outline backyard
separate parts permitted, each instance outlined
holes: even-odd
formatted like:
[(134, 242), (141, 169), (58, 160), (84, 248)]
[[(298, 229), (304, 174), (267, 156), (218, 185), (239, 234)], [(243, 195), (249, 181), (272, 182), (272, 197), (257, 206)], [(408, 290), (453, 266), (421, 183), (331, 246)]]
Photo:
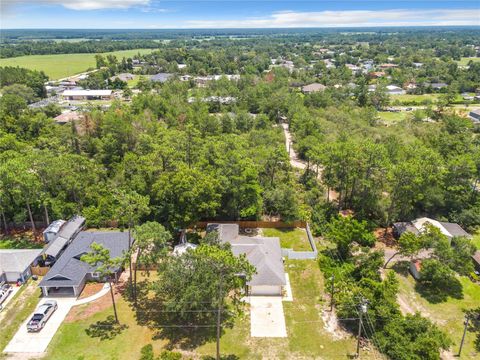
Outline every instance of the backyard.
[(296, 251), (308, 251), (312, 250), (305, 229), (297, 228), (276, 229), (272, 228), (265, 228), (261, 229), (263, 236), (270, 237), (277, 237), (280, 239), (281, 247), (284, 248), (288, 248), (292, 249)]
[[(463, 299), (457, 299), (449, 297), (447, 301), (439, 303), (430, 303), (415, 290), (415, 281), (412, 276), (405, 272), (397, 272), (397, 277), (399, 281), (399, 292), (398, 296), (401, 307), (404, 312), (420, 312), (422, 315), (431, 319), (450, 337), (453, 342), (451, 349), (452, 353), (457, 354), (464, 327), (464, 310), (475, 308), (480, 305), (480, 286), (474, 283), (466, 277), (459, 277), (463, 290)], [(475, 334), (471, 332), (467, 332), (464, 347), (462, 353), (462, 358), (467, 359), (480, 359), (480, 353), (475, 350)]]
[[(294, 302), (283, 302), (289, 338), (251, 338), (248, 308), (244, 317), (238, 319), (232, 329), (226, 329), (221, 338), (221, 351), (224, 356), (232, 355), (232, 359), (259, 359), (263, 358), (288, 359), (298, 359), (311, 358), (320, 354), (323, 359), (346, 358), (355, 352), (355, 337), (348, 335), (340, 340), (334, 340), (330, 332), (326, 330), (321, 315), (323, 292), (323, 278), (316, 261), (310, 260), (286, 261), (286, 269), (290, 276)], [(118, 298), (119, 317), (123, 328), (112, 327), (107, 318), (113, 314), (110, 305), (91, 315), (87, 307), (78, 310), (76, 315), (63, 323), (50, 345), (46, 358), (54, 360), (81, 359), (86, 360), (102, 358), (121, 359), (130, 359), (138, 357), (143, 346), (151, 343), (157, 355), (168, 345), (166, 340), (156, 338), (154, 330), (138, 325), (134, 313), (123, 298)], [(180, 351), (185, 355), (196, 359), (203, 355), (213, 356), (216, 352), (214, 339), (194, 347), (185, 347)], [(364, 351), (361, 358), (370, 359), (374, 356), (372, 352)], [(95, 306), (94, 302), (88, 306)], [(72, 347), (73, 342), (76, 346)]]
[(43, 244), (40, 242), (35, 242), (31, 240), (31, 231), (30, 234), (26, 233), (22, 233), (9, 236), (5, 236), (0, 239), (0, 249), (31, 249), (42, 248)]
[[(83, 53), (81, 54), (35, 55), (24, 56), (12, 58), (8, 58), (0, 59), (0, 67), (7, 66), (19, 66), (25, 68), (42, 71), (52, 80), (54, 80), (74, 75), (86, 71), (91, 68), (95, 68), (95, 53)], [(153, 51), (152, 49), (135, 49), (133, 50), (124, 50), (107, 53), (103, 53), (102, 55), (115, 55), (119, 61), (124, 57), (132, 57), (138, 53), (143, 54), (149, 53)]]

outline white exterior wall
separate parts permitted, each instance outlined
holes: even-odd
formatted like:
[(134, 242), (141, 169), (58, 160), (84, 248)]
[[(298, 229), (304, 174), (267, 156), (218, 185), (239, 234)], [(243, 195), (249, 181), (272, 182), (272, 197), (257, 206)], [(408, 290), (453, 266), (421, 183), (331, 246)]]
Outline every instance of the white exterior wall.
[(251, 286), (250, 289), (250, 295), (271, 296), (281, 296), (282, 294), (282, 286), (274, 286), (262, 285), (259, 285), (255, 286)]

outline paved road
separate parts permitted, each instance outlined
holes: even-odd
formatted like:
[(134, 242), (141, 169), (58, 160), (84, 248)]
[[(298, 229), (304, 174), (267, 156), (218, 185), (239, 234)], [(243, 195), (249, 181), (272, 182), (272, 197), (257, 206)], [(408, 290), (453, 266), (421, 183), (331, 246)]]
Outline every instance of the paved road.
[(47, 300), (56, 300), (59, 308), (54, 312), (42, 330), (37, 333), (28, 333), (26, 325), (33, 314), (30, 314), (26, 320), (21, 325), (19, 329), (13, 338), (4, 350), (5, 353), (23, 353), (27, 352), (32, 353), (43, 353), (47, 349), (48, 345), (63, 321), (73, 305), (75, 304), (76, 300), (75, 298), (50, 298), (46, 299), (41, 299), (39, 304), (41, 304)]

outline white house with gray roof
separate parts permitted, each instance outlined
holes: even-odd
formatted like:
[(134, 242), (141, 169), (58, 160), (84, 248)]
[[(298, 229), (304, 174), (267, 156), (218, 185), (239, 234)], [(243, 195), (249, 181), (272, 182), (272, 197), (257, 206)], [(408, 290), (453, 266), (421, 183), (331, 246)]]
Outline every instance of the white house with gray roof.
[(30, 266), (34, 263), (41, 252), (41, 249), (0, 249), (0, 282), (15, 282), (18, 280), (26, 281), (31, 275), (31, 271)]
[(219, 240), (223, 243), (230, 243), (232, 251), (236, 256), (244, 254), (249, 262), (256, 268), (256, 272), (247, 284), (249, 295), (272, 296), (281, 296), (283, 292), (283, 287), (287, 284), (286, 279), (279, 237), (254, 237), (239, 235), (239, 226), (236, 224), (207, 224), (207, 232), (217, 231), (219, 235)]
[[(79, 296), (87, 280), (104, 281), (96, 271), (96, 267), (92, 266), (81, 260), (81, 257), (91, 251), (90, 245), (93, 243), (101, 244), (110, 251), (110, 258), (117, 258), (122, 256), (129, 250), (129, 239), (128, 232), (93, 232), (81, 231), (75, 238), (45, 276), (39, 284), (45, 296), (54, 295), (75, 296)], [(121, 269), (115, 269), (116, 273), (115, 282)]]
[(423, 217), (417, 219), (410, 222), (400, 222), (393, 224), (395, 234), (399, 236), (403, 233), (407, 231), (412, 232), (418, 234), (424, 231), (427, 224), (429, 224), (437, 228), (444, 235), (450, 240), (454, 237), (464, 237), (471, 238), (472, 236), (463, 229), (457, 223), (441, 222), (427, 217)]

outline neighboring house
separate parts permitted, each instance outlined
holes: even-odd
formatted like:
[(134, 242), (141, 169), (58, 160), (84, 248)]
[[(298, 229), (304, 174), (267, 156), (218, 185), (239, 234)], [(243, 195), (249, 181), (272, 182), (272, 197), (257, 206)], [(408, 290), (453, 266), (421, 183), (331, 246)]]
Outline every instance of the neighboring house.
[(431, 82), (430, 87), (435, 90), (440, 90), (444, 88), (448, 87), (448, 84), (441, 82), (439, 83), (432, 83)]
[(418, 281), (420, 278), (421, 274), (421, 264), (422, 264), (421, 260), (415, 260), (410, 262), (409, 270), (412, 275), (414, 278), (414, 279)]
[(470, 110), (469, 117), (473, 122), (475, 124), (480, 124), (480, 109), (476, 109), (471, 111)]
[(474, 264), (475, 270), (476, 272), (480, 273), (480, 250), (477, 250), (474, 254), (473, 256), (472, 254), (472, 259)]
[(403, 95), (407, 92), (400, 87), (393, 85), (388, 85), (387, 87), (386, 85), (387, 93), (390, 95)]
[(370, 72), (368, 75), (372, 78), (379, 78), (385, 76), (385, 72), (381, 71), (376, 71), (378, 72)]
[(0, 249), (0, 283), (4, 281), (7, 282), (15, 282), (19, 279), (24, 282), (31, 276), (31, 271), (30, 266), (35, 263), (37, 258), (41, 254), (41, 249)]
[(42, 250), (41, 254), (44, 260), (46, 260), (50, 264), (57, 260), (60, 256), (62, 252), (73, 240), (78, 233), (83, 229), (85, 222), (85, 218), (77, 215), (73, 217), (61, 226), (58, 231), (56, 235), (57, 236), (49, 235), (51, 239), (46, 247)]
[(317, 83), (313, 83), (302, 87), (302, 92), (306, 94), (320, 92), (324, 91), (326, 88), (326, 86), (322, 84)]
[(113, 81), (117, 79), (118, 79), (125, 82), (129, 81), (134, 79), (134, 75), (130, 73), (120, 73), (120, 74), (110, 77), (110, 80)]
[(281, 248), (279, 238), (273, 237), (254, 237), (239, 235), (239, 226), (236, 224), (207, 224), (207, 232), (218, 231), (220, 243), (231, 243), (232, 252), (237, 256), (244, 254), (249, 262), (256, 268), (256, 272), (247, 284), (247, 295), (273, 296), (282, 296), (283, 289), (286, 284), (286, 280)]
[(150, 77), (150, 81), (163, 83), (166, 82), (174, 76), (174, 74), (168, 73), (159, 73), (155, 75), (153, 75)]
[(61, 94), (65, 100), (112, 100), (112, 90), (66, 90)]
[[(91, 266), (81, 260), (81, 257), (91, 251), (90, 245), (95, 242), (102, 245), (109, 250), (111, 258), (117, 258), (122, 256), (129, 248), (129, 239), (128, 232), (91, 232), (81, 231), (75, 238), (62, 255), (45, 276), (39, 284), (45, 296), (54, 295), (75, 296), (79, 296), (87, 280), (103, 281), (95, 266)], [(118, 269), (114, 269), (115, 273), (115, 282), (123, 268), (119, 267)]]
[(84, 115), (78, 112), (74, 111), (69, 111), (61, 114), (54, 118), (54, 121), (58, 124), (62, 125), (68, 123), (77, 121), (82, 120), (84, 119)]
[(425, 217), (419, 218), (411, 222), (402, 222), (394, 223), (393, 226), (394, 234), (399, 237), (405, 232), (408, 231), (418, 234), (422, 232), (425, 228), (425, 225), (428, 223), (439, 229), (443, 235), (444, 234), (450, 240), (454, 237), (465, 236), (463, 237), (471, 238), (471, 235), (464, 230), (456, 223), (442, 222), (430, 218)]

